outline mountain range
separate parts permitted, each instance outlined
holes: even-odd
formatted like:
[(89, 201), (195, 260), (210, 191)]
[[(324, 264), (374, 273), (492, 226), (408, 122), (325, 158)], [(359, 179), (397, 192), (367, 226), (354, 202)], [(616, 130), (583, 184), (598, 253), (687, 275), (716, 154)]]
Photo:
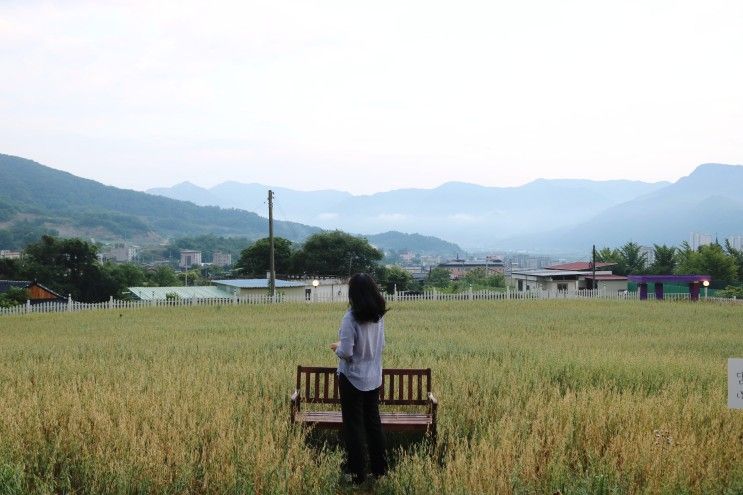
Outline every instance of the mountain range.
[(332, 229), (354, 230), (362, 226), (366, 232), (397, 230), (412, 232), (453, 240), (471, 249), (500, 247), (500, 242), (515, 236), (536, 234), (559, 227), (567, 228), (590, 219), (598, 212), (668, 186), (666, 182), (648, 183), (633, 181), (547, 180), (540, 179), (520, 187), (487, 187), (468, 183), (450, 182), (433, 189), (401, 189), (369, 195), (354, 196), (346, 192), (329, 190), (304, 192), (256, 184), (224, 183), (208, 189), (186, 182), (167, 189), (149, 189), (150, 193), (201, 204), (254, 210), (264, 208), (266, 189), (275, 190), (275, 210), (281, 218)]
[[(35, 232), (54, 231), (64, 236), (92, 237), (102, 240), (128, 240), (139, 243), (155, 243), (170, 238), (208, 234), (255, 239), (268, 236), (268, 219), (258, 214), (235, 208), (221, 208), (217, 206), (200, 206), (188, 201), (181, 201), (136, 191), (117, 188), (72, 175), (23, 158), (0, 154), (0, 249), (19, 248), (30, 237), (21, 235), (17, 239), (7, 235), (8, 231), (31, 230)], [(455, 244), (432, 237), (398, 232), (387, 232), (367, 237), (371, 243), (385, 250), (393, 249), (397, 250), (412, 249), (420, 253), (452, 256), (463, 250)], [(311, 234), (322, 230), (318, 227), (287, 221), (278, 220), (274, 222), (275, 234), (293, 241), (302, 241)]]
[(362, 225), (367, 232), (390, 230), (412, 231), (456, 241), (469, 250), (519, 250), (549, 252), (585, 252), (593, 244), (613, 247), (632, 241), (648, 245), (655, 243), (677, 245), (688, 239), (691, 232), (716, 234), (721, 238), (731, 235), (743, 235), (743, 165), (702, 164), (691, 174), (673, 183), (667, 182), (648, 183), (628, 180), (600, 181), (562, 179), (558, 180), (539, 179), (523, 186), (506, 188), (451, 182), (432, 189), (401, 189), (369, 195), (354, 196), (346, 192), (329, 190), (305, 192), (262, 185), (227, 182), (208, 189), (184, 182), (171, 188), (152, 189), (147, 192), (199, 203), (250, 209), (260, 204), (262, 196), (269, 187), (276, 191), (278, 210), (283, 218), (327, 228), (351, 229)]
[(631, 240), (643, 245), (661, 244), (678, 245), (683, 241), (688, 241), (691, 232), (705, 233), (717, 236), (721, 242), (725, 237), (743, 235), (743, 166), (715, 164), (703, 164), (696, 168), (693, 173), (671, 184), (599, 212), (590, 219), (567, 228), (555, 229), (512, 238), (502, 242), (503, 248), (529, 246), (533, 249), (565, 249), (594, 244), (604, 246), (617, 246)]
[(127, 239), (140, 242), (207, 233), (255, 239), (267, 235), (267, 218), (258, 214), (266, 211), (267, 189), (275, 191), (275, 234), (298, 242), (321, 229), (340, 229), (365, 236), (380, 248), (452, 256), (465, 250), (516, 250), (552, 253), (588, 252), (591, 245), (615, 247), (631, 240), (648, 246), (654, 243), (678, 245), (693, 232), (710, 233), (722, 239), (731, 235), (743, 235), (743, 165), (704, 164), (676, 182), (647, 183), (635, 181), (537, 180), (521, 187), (501, 188), (454, 182), (431, 189), (401, 189), (369, 195), (356, 196), (346, 192), (329, 190), (307, 192), (255, 184), (229, 182), (207, 189), (186, 182), (170, 188), (141, 192), (121, 189), (71, 175), (19, 157), (0, 155), (0, 234), (7, 229), (28, 224), (57, 230), (60, 234), (109, 239)]

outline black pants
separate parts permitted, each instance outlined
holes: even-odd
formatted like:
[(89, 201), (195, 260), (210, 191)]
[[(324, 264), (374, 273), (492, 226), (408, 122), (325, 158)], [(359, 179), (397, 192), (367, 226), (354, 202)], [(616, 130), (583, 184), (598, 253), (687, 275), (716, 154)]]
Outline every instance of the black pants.
[(354, 476), (355, 481), (363, 481), (365, 477), (364, 460), (363, 455), (364, 437), (367, 442), (372, 475), (381, 476), (387, 473), (387, 462), (385, 448), (385, 438), (382, 430), (379, 412), (379, 389), (365, 392), (357, 390), (341, 372), (339, 384), (343, 424), (343, 433), (347, 457), (344, 471)]

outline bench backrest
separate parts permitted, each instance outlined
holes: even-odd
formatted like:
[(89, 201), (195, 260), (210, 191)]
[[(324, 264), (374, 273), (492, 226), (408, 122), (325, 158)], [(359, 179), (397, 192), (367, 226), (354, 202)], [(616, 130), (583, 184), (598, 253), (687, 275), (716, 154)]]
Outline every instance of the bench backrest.
[[(426, 405), (429, 391), (431, 393), (431, 369), (392, 369), (384, 368), (382, 374), (382, 386), (380, 390), (380, 404), (393, 405)], [(312, 403), (340, 403), (340, 395), (338, 389), (338, 378), (336, 374), (337, 368), (297, 366), (296, 387), (303, 402)]]

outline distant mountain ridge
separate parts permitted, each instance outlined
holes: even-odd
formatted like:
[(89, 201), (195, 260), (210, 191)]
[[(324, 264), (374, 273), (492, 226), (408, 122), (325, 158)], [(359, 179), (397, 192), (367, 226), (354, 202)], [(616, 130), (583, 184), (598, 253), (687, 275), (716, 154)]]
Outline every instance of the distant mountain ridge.
[[(244, 236), (250, 238), (263, 237), (268, 229), (267, 220), (252, 212), (208, 206), (198, 206), (190, 202), (180, 201), (105, 185), (45, 166), (23, 158), (0, 154), (0, 202), (13, 210), (14, 214), (5, 217), (7, 223), (19, 216), (38, 220), (64, 233), (84, 233), (91, 236), (111, 236), (138, 239), (211, 233), (219, 235)], [(294, 240), (299, 240), (321, 229), (293, 222), (275, 222), (276, 234)]]
[(488, 187), (458, 182), (450, 182), (433, 189), (402, 189), (367, 195), (356, 196), (340, 191), (316, 191), (306, 192), (255, 184), (226, 183), (207, 189), (189, 184), (180, 184), (171, 188), (152, 189), (147, 192), (199, 203), (243, 208), (250, 210), (262, 205), (263, 198), (257, 195), (269, 188), (276, 190), (277, 215), (283, 219), (303, 222), (330, 229), (337, 228), (349, 231), (363, 230), (367, 232), (408, 231), (454, 240), (471, 248), (496, 246), (498, 239), (547, 230), (588, 220), (597, 212), (667, 186), (668, 182), (650, 183), (623, 180), (607, 181), (573, 180), (564, 179), (554, 180), (541, 179), (519, 187)]
[[(172, 199), (136, 191), (121, 189), (78, 177), (23, 158), (0, 154), (0, 230), (25, 222), (31, 225), (55, 230), (64, 236), (94, 237), (103, 240), (125, 239), (137, 242), (155, 242), (167, 237), (181, 237), (208, 234), (256, 239), (266, 237), (268, 232), (268, 219), (257, 214), (239, 209), (197, 205), (193, 202)], [(435, 238), (397, 232), (388, 232), (369, 240), (382, 249), (420, 249), (440, 254), (453, 253), (462, 250), (457, 245)], [(294, 241), (302, 241), (308, 236), (322, 229), (296, 222), (276, 220), (274, 224), (275, 235)], [(202, 194), (198, 187), (183, 182), (178, 189), (195, 195)], [(260, 192), (265, 197), (267, 191), (264, 187)], [(363, 230), (358, 228), (351, 232)]]
[(589, 246), (594, 243), (600, 246), (617, 246), (630, 241), (646, 245), (659, 244), (677, 245), (688, 240), (691, 232), (716, 234), (720, 240), (732, 235), (743, 235), (743, 165), (702, 164), (689, 175), (668, 186), (599, 212), (591, 219), (572, 226), (503, 240), (502, 244), (505, 248), (518, 246), (522, 249), (563, 249)]

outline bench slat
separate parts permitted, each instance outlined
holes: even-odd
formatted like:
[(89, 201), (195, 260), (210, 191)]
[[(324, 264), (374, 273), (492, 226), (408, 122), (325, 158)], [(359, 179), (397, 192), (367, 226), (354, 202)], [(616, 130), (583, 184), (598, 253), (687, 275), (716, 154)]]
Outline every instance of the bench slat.
[[(380, 391), (380, 405), (428, 405), (427, 394), (430, 390), (430, 369), (414, 369), (384, 368), (382, 376), (382, 383)], [(306, 403), (320, 403), (327, 404), (340, 403), (340, 396), (337, 369), (329, 367), (316, 367), (298, 366), (297, 373), (297, 390), (301, 391), (301, 400)], [(333, 390), (331, 395), (329, 387), (331, 373)], [(426, 380), (426, 389), (424, 394), (423, 385), (424, 376)]]
[[(431, 425), (433, 421), (432, 416), (428, 414), (396, 413), (381, 413), (380, 418), (382, 425), (418, 425), (422, 426)], [(300, 423), (323, 424), (335, 424), (342, 425), (342, 414), (338, 411), (317, 411), (313, 412), (300, 412), (296, 414), (295, 421)]]

